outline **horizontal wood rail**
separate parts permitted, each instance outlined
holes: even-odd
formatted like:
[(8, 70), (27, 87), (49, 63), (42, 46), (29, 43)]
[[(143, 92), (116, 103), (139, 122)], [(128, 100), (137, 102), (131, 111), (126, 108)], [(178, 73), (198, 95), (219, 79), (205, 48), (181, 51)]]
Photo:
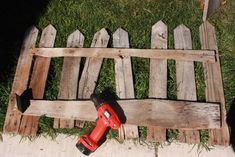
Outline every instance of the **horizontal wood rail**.
[[(117, 102), (123, 110), (126, 117), (126, 124), (132, 124), (140, 126), (159, 126), (167, 128), (195, 129), (221, 128), (220, 119), (220, 104), (216, 103), (206, 103), (187, 101), (180, 101), (160, 99), (144, 99), (140, 100), (134, 99), (132, 100), (121, 100), (117, 101)], [(88, 121), (95, 121), (97, 117), (97, 112), (92, 102), (88, 100), (78, 101), (70, 101), (58, 100), (54, 101), (40, 100), (30, 100), (30, 104), (23, 114), (24, 115), (40, 116), (44, 115), (48, 117), (72, 119)]]
[(193, 61), (194, 61), (216, 63), (215, 51), (211, 50), (191, 50), (169, 49), (134, 49), (112, 48), (34, 48), (29, 50), (32, 52), (30, 53), (37, 56), (48, 57), (86, 57), (107, 58), (126, 58), (131, 56), (132, 57), (152, 58), (159, 59), (172, 59), (176, 60)]

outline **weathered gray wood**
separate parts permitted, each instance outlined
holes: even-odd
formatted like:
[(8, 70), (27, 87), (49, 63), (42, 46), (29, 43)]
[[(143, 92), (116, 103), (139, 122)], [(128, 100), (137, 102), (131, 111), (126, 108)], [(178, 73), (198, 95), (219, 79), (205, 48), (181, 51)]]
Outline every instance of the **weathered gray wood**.
[(219, 102), (221, 105), (221, 117), (222, 127), (221, 129), (217, 129), (209, 130), (209, 144), (214, 145), (229, 145), (229, 132), (228, 127), (226, 121), (226, 115), (225, 102), (223, 85), (221, 72), (220, 65), (219, 54), (216, 39), (215, 30), (213, 26), (208, 22), (206, 20), (200, 27), (200, 37), (201, 45), (202, 49), (207, 49), (216, 50), (216, 54), (217, 62), (213, 64), (207, 63), (203, 64), (204, 68), (204, 72), (206, 89), (205, 88), (206, 94), (206, 100), (209, 102)]
[[(73, 99), (73, 100), (77, 98), (77, 94), (78, 84), (79, 73), (81, 57), (65, 57), (64, 60), (62, 69), (61, 78), (60, 82), (59, 89), (58, 99)], [(82, 33), (78, 30), (76, 30), (76, 31), (69, 35), (67, 42), (67, 47), (83, 47), (84, 41), (84, 37)], [(74, 126), (74, 120), (64, 119), (54, 119), (54, 128), (73, 128)]]
[(131, 49), (111, 48), (35, 48), (30, 50), (33, 55), (45, 57), (85, 57), (106, 58), (124, 58), (132, 56), (133, 57), (151, 58), (160, 59), (173, 59), (178, 60), (193, 61), (206, 62), (210, 62), (214, 63), (216, 61), (215, 58), (215, 53), (214, 51), (204, 50), (185, 50), (165, 49), (167, 50), (159, 49)]
[(17, 66), (16, 69), (14, 79), (12, 86), (11, 95), (10, 93), (7, 111), (5, 119), (4, 128), (4, 132), (6, 132), (11, 133), (9, 132), (17, 133), (20, 125), (21, 119), (21, 113), (18, 112), (16, 106), (16, 99), (15, 94), (19, 94), (20, 95), (27, 87), (32, 60), (32, 55), (29, 54), (29, 49), (34, 47), (37, 39), (38, 34), (38, 30), (37, 28), (33, 26), (26, 31), (24, 40), (21, 48)]
[[(125, 57), (127, 58), (119, 58), (114, 60), (115, 62), (115, 73), (116, 87), (116, 91), (117, 95), (121, 98), (135, 98), (134, 91), (133, 80), (132, 73), (131, 58), (129, 57)], [(122, 29), (120, 28), (118, 29), (117, 29), (113, 35), (113, 46), (119, 48), (129, 48), (129, 42), (128, 33)], [(122, 125), (120, 129), (119, 130), (119, 136), (120, 140), (137, 138), (139, 137), (138, 132), (138, 127), (134, 125)]]
[[(103, 59), (101, 58), (87, 58), (86, 61), (79, 84), (78, 94), (78, 98), (90, 98), (90, 96), (94, 91), (99, 74)], [(92, 42), (91, 47), (107, 47), (109, 39), (109, 36), (106, 30), (104, 28), (95, 34)], [(90, 52), (85, 52), (88, 53)]]
[(205, 0), (204, 4), (203, 17), (203, 21), (206, 21), (210, 15), (214, 13), (216, 9), (220, 6), (221, 0)]
[[(142, 126), (160, 126), (166, 128), (199, 129), (220, 128), (220, 105), (216, 103), (205, 103), (185, 101), (178, 101), (158, 99), (145, 99), (139, 100), (133, 99), (135, 100), (118, 100), (117, 102), (123, 110), (127, 120), (125, 124), (130, 124)], [(39, 116), (44, 115), (49, 117), (60, 118), (65, 118), (82, 120), (89, 121), (95, 121), (97, 117), (97, 112), (94, 106), (92, 101), (61, 101), (31, 100), (30, 105), (27, 109), (23, 114), (28, 115), (32, 115)]]
[[(167, 98), (167, 60), (165, 59), (150, 59), (150, 67), (149, 88), (149, 97), (162, 98)], [(151, 48), (167, 49), (167, 35), (168, 37), (167, 30), (167, 26), (161, 21), (160, 21), (155, 24), (152, 27), (151, 44)], [(147, 129), (147, 139), (150, 141), (158, 141), (156, 142), (166, 141), (166, 128), (158, 127), (153, 127), (149, 126)]]
[[(29, 87), (32, 88), (33, 98), (38, 99), (42, 99), (44, 94), (45, 84), (46, 86), (46, 81), (50, 63), (51, 58), (36, 57), (34, 65), (31, 80)], [(36, 135), (36, 134), (38, 127), (38, 122), (40, 117), (28, 116), (23, 116), (22, 119), (19, 130), (19, 133), (23, 135)], [(55, 29), (52, 25), (48, 25), (43, 31), (41, 37), (39, 45), (39, 47), (53, 47), (56, 34), (56, 30)]]
[[(196, 86), (194, 68), (194, 63), (189, 61), (188, 62), (182, 61), (176, 61), (176, 71), (177, 91), (177, 99), (184, 100), (189, 100), (196, 101), (197, 99), (196, 90)], [(182, 24), (175, 28), (174, 31), (175, 48), (178, 49), (192, 49), (192, 45), (191, 34), (190, 30), (184, 25)], [(183, 130), (179, 130), (179, 140), (180, 142), (193, 143), (199, 143), (200, 141), (200, 136), (199, 131), (195, 130), (189, 131)]]
[[(86, 99), (90, 98), (90, 95), (94, 92), (96, 85), (103, 60), (103, 58), (94, 58), (90, 57), (92, 58), (86, 58), (86, 60), (81, 77), (79, 82), (78, 89), (78, 93), (77, 97), (80, 99)], [(104, 28), (97, 32), (96, 32), (93, 38), (92, 42), (91, 47), (107, 47), (109, 39), (109, 36), (106, 30)], [(75, 125), (79, 127), (83, 127), (84, 126), (84, 122), (80, 121), (81, 122), (77, 121)], [(87, 52), (85, 53), (90, 53), (88, 52)]]

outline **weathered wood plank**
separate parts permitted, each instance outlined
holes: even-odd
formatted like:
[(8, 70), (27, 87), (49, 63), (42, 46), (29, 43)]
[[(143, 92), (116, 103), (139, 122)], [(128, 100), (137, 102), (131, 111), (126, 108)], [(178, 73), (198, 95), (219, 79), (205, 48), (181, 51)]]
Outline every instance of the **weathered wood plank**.
[[(81, 57), (65, 57), (64, 60), (62, 70), (60, 83), (59, 88), (58, 99), (73, 99), (73, 100), (77, 98), (78, 81), (79, 75), (80, 65)], [(84, 37), (82, 33), (78, 30), (69, 35), (67, 42), (67, 47), (83, 47), (84, 41)], [(74, 126), (74, 120), (64, 119), (54, 119), (54, 128), (73, 128)]]
[(223, 85), (221, 72), (220, 65), (219, 54), (217, 45), (215, 32), (214, 28), (210, 23), (206, 21), (200, 27), (200, 37), (201, 45), (202, 49), (207, 49), (216, 50), (216, 56), (217, 62), (213, 64), (209, 63), (205, 63), (203, 64), (204, 68), (204, 72), (206, 89), (205, 88), (206, 94), (206, 100), (209, 102), (219, 102), (221, 105), (221, 117), (222, 127), (221, 129), (217, 129), (209, 130), (209, 144), (214, 145), (218, 144), (219, 145), (229, 145), (229, 132), (228, 127), (226, 121), (226, 115), (225, 102)]
[[(130, 56), (122, 59), (120, 58), (114, 60), (115, 62), (115, 75), (116, 87), (116, 91), (117, 95), (121, 98), (135, 98), (134, 91), (133, 81), (132, 72), (131, 60)], [(113, 35), (113, 46), (119, 48), (129, 48), (129, 42), (128, 33), (122, 29), (120, 28), (118, 29), (117, 29)], [(120, 140), (137, 138), (139, 137), (138, 130), (138, 126), (133, 125), (129, 125), (125, 124), (127, 125), (122, 125), (120, 129), (119, 130), (119, 136)]]
[[(216, 103), (205, 103), (185, 101), (178, 101), (159, 99), (145, 99), (139, 100), (133, 99), (135, 100), (118, 100), (117, 102), (123, 110), (127, 120), (125, 124), (130, 124), (144, 126), (160, 126), (166, 128), (199, 129), (214, 128), (220, 128), (220, 105)], [(44, 115), (49, 117), (75, 119), (89, 121), (95, 121), (97, 117), (97, 112), (94, 106), (92, 101), (61, 101), (31, 100), (30, 105), (27, 109), (23, 114), (28, 115), (32, 115), (39, 116)]]
[(15, 94), (21, 94), (27, 87), (32, 60), (32, 55), (29, 54), (29, 49), (34, 47), (37, 39), (38, 34), (38, 30), (35, 26), (32, 27), (26, 31), (24, 40), (22, 45), (18, 62), (15, 73), (14, 81), (13, 81), (11, 93), (9, 97), (9, 99), (7, 111), (4, 126), (4, 132), (14, 132), (14, 133), (18, 132), (18, 131), (20, 124), (21, 119), (21, 115), (22, 114), (17, 111)]
[[(79, 82), (78, 97), (78, 98), (82, 98), (87, 99), (85, 98), (90, 98), (90, 96), (94, 91), (99, 74), (100, 70), (103, 60), (103, 58), (86, 58), (86, 62), (82, 73), (81, 78)], [(107, 47), (109, 39), (110, 38), (106, 30), (104, 28), (102, 29), (96, 33), (95, 34), (92, 42), (91, 47)], [(87, 52), (85, 53), (89, 53), (91, 52)]]
[[(197, 99), (196, 90), (196, 86), (194, 68), (194, 63), (189, 61), (188, 62), (182, 61), (176, 61), (176, 71), (177, 91), (177, 99), (184, 100), (189, 100), (196, 101)], [(190, 30), (184, 25), (182, 24), (175, 28), (174, 31), (175, 48), (178, 49), (192, 49), (192, 45), (191, 34)], [(184, 130), (179, 130), (179, 138), (178, 138), (180, 142), (193, 143), (199, 143), (200, 141), (200, 136), (199, 131), (195, 130), (188, 131)]]
[[(37, 99), (41, 99), (43, 98), (46, 81), (50, 63), (51, 58), (36, 57), (34, 65), (31, 80), (29, 87), (32, 88), (33, 98)], [(23, 116), (21, 122), (19, 130), (19, 134), (26, 135), (36, 135), (36, 134), (38, 127), (38, 122), (40, 117), (28, 116)], [(56, 34), (56, 30), (55, 29), (52, 25), (48, 25), (43, 31), (41, 37), (39, 45), (39, 47), (53, 47)]]
[(33, 55), (45, 57), (85, 57), (106, 58), (116, 58), (137, 57), (147, 58), (164, 59), (173, 59), (178, 60), (193, 61), (206, 62), (210, 62), (214, 63), (216, 61), (215, 58), (215, 53), (214, 51), (204, 50), (186, 50), (164, 49), (166, 50), (160, 49), (137, 49), (105, 48), (35, 48), (30, 50)]
[(206, 21), (209, 16), (214, 13), (216, 9), (220, 6), (221, 0), (205, 0), (204, 4), (203, 17), (203, 21)]
[[(90, 98), (90, 95), (94, 92), (96, 85), (103, 60), (103, 58), (94, 58), (90, 57), (92, 58), (86, 58), (86, 60), (82, 73), (79, 83), (78, 88), (78, 92), (77, 97), (80, 99), (86, 99)], [(104, 28), (97, 32), (96, 32), (93, 38), (91, 45), (91, 47), (107, 47), (109, 40), (109, 36), (106, 30)], [(84, 121), (76, 121), (76, 123), (75, 125), (82, 128), (84, 125)], [(85, 52), (88, 53), (90, 52)]]
[[(149, 88), (149, 97), (160, 98), (167, 98), (167, 60), (163, 59), (150, 59), (150, 67)], [(155, 24), (152, 27), (151, 44), (151, 48), (167, 49), (167, 36), (168, 38), (167, 30), (167, 26), (161, 21), (160, 21)], [(166, 141), (166, 128), (158, 127), (151, 127), (151, 126), (147, 128), (147, 140), (151, 141), (155, 141), (159, 142)]]

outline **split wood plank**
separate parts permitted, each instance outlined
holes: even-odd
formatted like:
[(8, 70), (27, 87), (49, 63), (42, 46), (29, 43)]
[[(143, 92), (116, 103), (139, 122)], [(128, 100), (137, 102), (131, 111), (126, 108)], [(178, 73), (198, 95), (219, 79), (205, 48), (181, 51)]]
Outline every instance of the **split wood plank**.
[[(117, 102), (123, 110), (127, 120), (125, 124), (130, 124), (142, 126), (161, 126), (165, 128), (197, 129), (217, 128), (221, 128), (220, 121), (220, 104), (216, 103), (205, 103), (186, 101), (178, 101), (159, 99), (145, 99), (139, 100), (133, 99), (135, 100), (118, 100)], [(49, 117), (75, 119), (89, 121), (95, 121), (97, 118), (97, 112), (94, 106), (92, 101), (62, 101), (31, 100), (30, 105), (27, 110), (22, 114), (27, 115), (39, 116), (44, 115)]]
[[(29, 87), (30, 88), (32, 88), (32, 92), (34, 100), (35, 99), (42, 99), (43, 97), (49, 68), (51, 58), (37, 57), (34, 64), (31, 80)], [(23, 116), (21, 122), (19, 130), (19, 134), (28, 136), (29, 135), (35, 136), (37, 132), (38, 128), (38, 122), (40, 117), (30, 116)], [(41, 38), (40, 40), (39, 47), (53, 47), (56, 34), (56, 30), (52, 25), (48, 25), (42, 32)]]
[(137, 49), (105, 48), (35, 48), (30, 50), (33, 55), (45, 57), (85, 57), (106, 58), (116, 58), (137, 57), (145, 58), (166, 59), (171, 59), (189, 61), (209, 62), (213, 63), (216, 61), (215, 58), (215, 52), (210, 50), (186, 50), (164, 49), (166, 50), (160, 49)]
[[(167, 60), (165, 59), (150, 59), (150, 67), (149, 88), (149, 97), (158, 98), (167, 98)], [(167, 30), (167, 26), (161, 21), (158, 22), (152, 26), (151, 43), (151, 48), (167, 49), (167, 35), (168, 37)], [(166, 141), (166, 128), (149, 126), (147, 129), (147, 140), (161, 142)]]
[[(115, 63), (115, 74), (116, 88), (116, 92), (120, 99), (121, 98), (135, 98), (132, 73), (131, 58), (127, 57), (122, 59), (123, 58), (114, 59)], [(113, 46), (117, 48), (129, 48), (129, 40), (128, 33), (124, 30), (120, 28), (118, 29), (117, 29), (113, 35)], [(139, 138), (138, 130), (138, 126), (125, 124), (127, 125), (121, 125), (121, 127), (119, 130), (119, 140)]]
[[(78, 93), (77, 97), (80, 99), (89, 99), (91, 94), (94, 92), (96, 85), (103, 60), (103, 58), (95, 58), (89, 57), (91, 58), (86, 58), (86, 60), (81, 77), (79, 82), (78, 89)], [(107, 47), (109, 40), (110, 37), (109, 36), (106, 30), (104, 28), (97, 32), (96, 32), (93, 38), (92, 42), (91, 47)], [(79, 127), (83, 127), (84, 126), (84, 122), (80, 121), (76, 121), (76, 123), (75, 125)], [(85, 52), (88, 53), (90, 52)]]
[(205, 0), (204, 4), (203, 17), (203, 21), (206, 21), (210, 15), (214, 13), (216, 9), (220, 6), (221, 0)]
[[(86, 61), (84, 67), (79, 84), (78, 94), (78, 98), (89, 99), (91, 94), (93, 93), (96, 86), (96, 83), (98, 79), (99, 74), (103, 60), (103, 58), (86, 58)], [(99, 31), (95, 33), (91, 46), (92, 47), (107, 47), (109, 40), (110, 37), (109, 36), (106, 30), (104, 28)], [(87, 52), (85, 53), (89, 53), (91, 52)]]
[[(78, 82), (80, 66), (81, 57), (65, 57), (64, 60), (62, 70), (60, 83), (59, 88), (58, 99), (68, 99), (75, 100), (77, 97)], [(78, 30), (77, 30), (70, 34), (67, 41), (67, 47), (83, 47), (84, 41), (84, 37), (82, 33)], [(70, 119), (54, 119), (54, 128), (73, 128), (74, 126), (74, 120)]]
[(209, 144), (214, 145), (224, 145), (228, 146), (229, 144), (229, 132), (228, 127), (226, 121), (226, 115), (225, 102), (223, 85), (221, 71), (220, 65), (219, 54), (216, 39), (215, 30), (213, 26), (207, 21), (206, 21), (199, 27), (200, 33), (201, 48), (203, 49), (207, 49), (216, 50), (216, 56), (217, 62), (213, 64), (208, 63), (204, 63), (203, 65), (204, 69), (204, 73), (206, 89), (205, 88), (206, 94), (206, 100), (209, 102), (219, 102), (221, 105), (221, 121), (222, 127), (221, 129), (217, 129), (209, 130)]
[(34, 47), (37, 39), (38, 34), (38, 30), (37, 28), (33, 26), (26, 31), (24, 40), (21, 49), (20, 54), (17, 65), (14, 80), (12, 85), (12, 89), (9, 98), (8, 106), (4, 125), (4, 132), (11, 133), (17, 133), (20, 125), (21, 117), (21, 113), (18, 112), (16, 105), (16, 97), (15, 93), (16, 94), (22, 95), (20, 94), (27, 88), (30, 70), (32, 62), (32, 55), (29, 54), (29, 49)]
[[(197, 100), (196, 89), (196, 85), (194, 69), (194, 62), (187, 61), (176, 61), (176, 72), (177, 92), (177, 99), (184, 100), (190, 100), (195, 101)], [(184, 25), (182, 24), (178, 26), (178, 27), (174, 29), (174, 33), (175, 47), (177, 49), (192, 49), (191, 31)], [(179, 130), (179, 135), (178, 139), (180, 142), (193, 143), (199, 143), (200, 141), (200, 136), (199, 131), (195, 130), (187, 131), (189, 130)]]

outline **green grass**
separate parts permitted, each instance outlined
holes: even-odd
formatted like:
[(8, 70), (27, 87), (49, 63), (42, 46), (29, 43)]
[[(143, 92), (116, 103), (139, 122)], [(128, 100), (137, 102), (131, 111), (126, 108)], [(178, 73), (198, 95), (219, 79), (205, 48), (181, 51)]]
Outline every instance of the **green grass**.
[[(93, 36), (96, 32), (103, 28), (107, 29), (110, 35), (118, 28), (121, 27), (128, 31), (130, 39), (130, 46), (134, 48), (150, 48), (150, 38), (152, 25), (161, 19), (168, 27), (168, 48), (174, 48), (173, 30), (179, 25), (183, 23), (191, 30), (193, 45), (193, 49), (200, 49), (199, 32), (199, 27), (202, 22), (202, 10), (200, 10), (199, 5), (195, 0), (160, 0), (156, 1), (152, 0), (143, 1), (125, 0), (102, 0), (98, 1), (84, 0), (69, 0), (65, 1), (51, 0), (45, 12), (39, 19), (35, 25), (41, 30), (49, 24), (51, 24), (56, 28), (57, 32), (55, 47), (65, 47), (67, 38), (69, 34), (78, 29), (85, 35), (85, 47), (90, 47)], [(216, 27), (218, 45), (221, 56), (221, 64), (222, 68), (227, 110), (229, 108), (235, 95), (235, 71), (234, 36), (235, 28), (232, 22), (235, 17), (234, 10), (235, 5), (233, 0), (227, 0), (227, 3), (220, 8), (209, 20)], [(144, 98), (148, 97), (148, 91), (149, 59), (132, 58), (132, 63), (135, 94), (136, 98)], [(57, 99), (58, 87), (62, 62), (62, 58), (52, 59), (50, 70), (50, 74), (48, 78), (45, 95), (44, 99)], [(101, 71), (96, 89), (97, 94), (108, 88), (115, 92), (114, 65), (112, 59), (105, 59)], [(1, 105), (0, 116), (0, 127), (2, 130), (9, 94), (14, 73), (12, 69), (12, 74), (7, 74), (5, 79), (0, 84), (0, 101)], [(47, 134), (53, 137), (58, 133), (75, 134), (82, 134), (81, 129), (52, 129), (53, 119), (43, 117), (40, 121), (39, 130), (39, 134)], [(168, 61), (168, 99), (176, 99), (176, 90), (175, 61)], [(204, 101), (205, 99), (202, 66), (199, 62), (195, 64), (197, 88), (198, 91), (197, 96), (199, 101)], [(171, 141), (177, 137), (177, 130), (168, 130), (167, 133), (168, 140)], [(206, 131), (201, 131), (201, 138), (203, 144), (207, 142), (208, 136)], [(146, 127), (139, 127), (141, 138), (146, 138)], [(93, 123), (86, 123), (86, 128), (82, 131), (87, 132), (92, 128)], [(117, 136), (117, 132), (111, 131), (108, 136), (113, 139)], [(110, 42), (108, 47), (112, 47), (112, 42)]]

